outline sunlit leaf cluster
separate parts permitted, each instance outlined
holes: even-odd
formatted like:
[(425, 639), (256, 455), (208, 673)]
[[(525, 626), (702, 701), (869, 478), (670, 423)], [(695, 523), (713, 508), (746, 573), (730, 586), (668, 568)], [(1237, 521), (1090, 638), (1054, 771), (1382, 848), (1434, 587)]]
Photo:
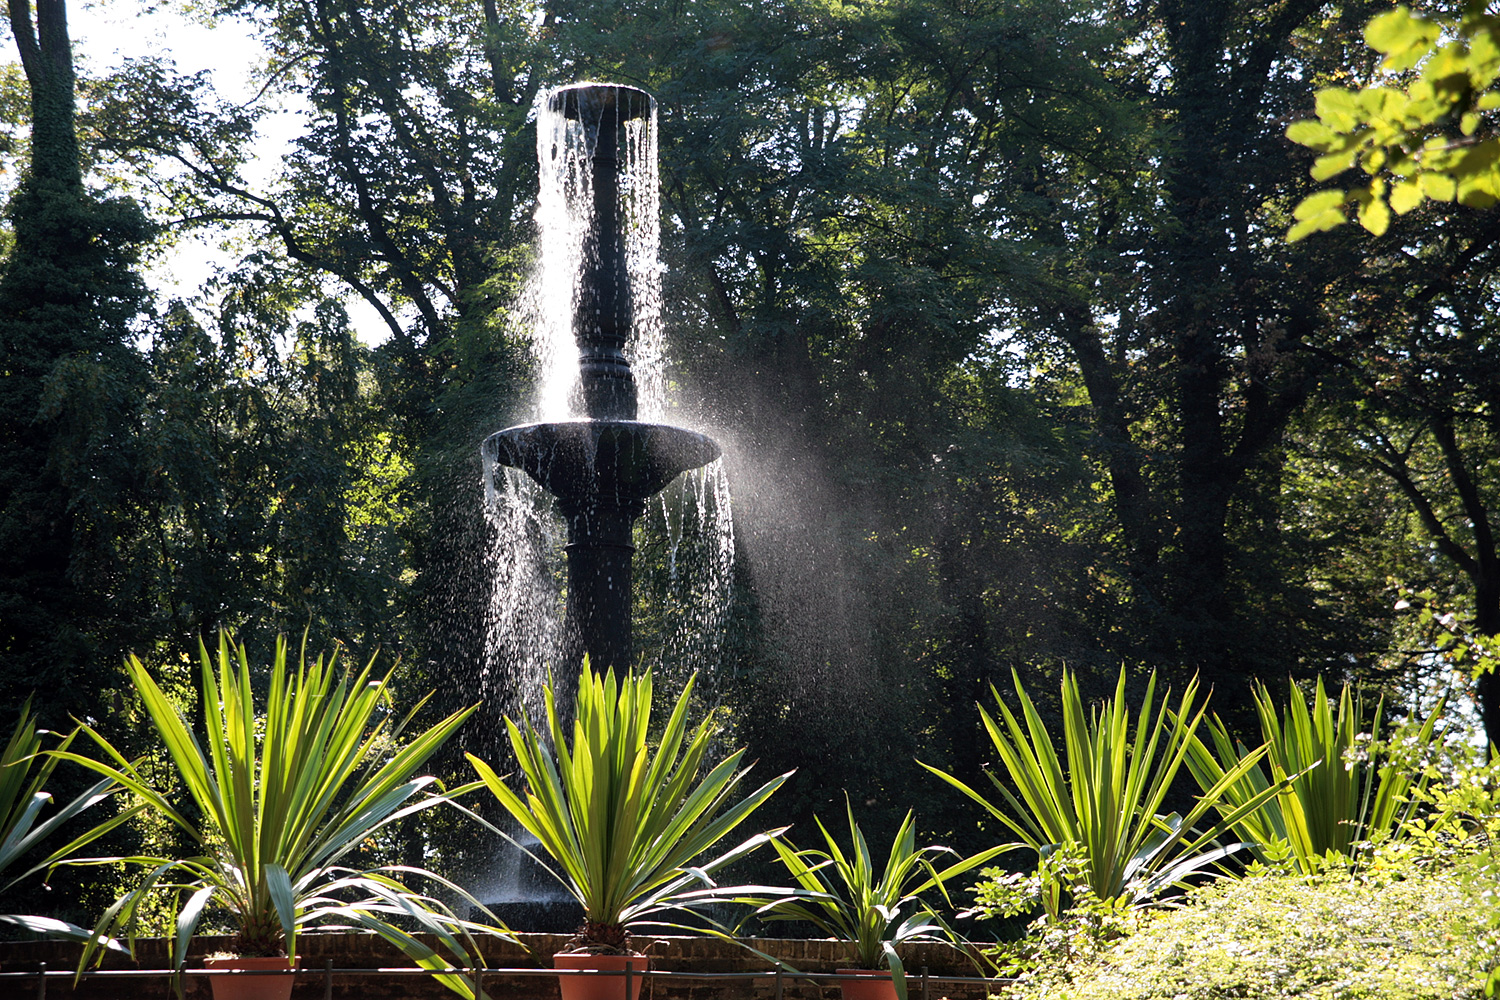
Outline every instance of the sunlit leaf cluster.
[(1320, 153), (1310, 172), (1316, 182), (1332, 180), (1357, 167), (1369, 178), (1344, 188), (1322, 190), (1307, 196), (1296, 206), (1288, 239), (1295, 241), (1346, 222), (1351, 206), (1360, 224), (1375, 236), (1386, 233), (1393, 215), (1404, 215), (1429, 200), (1485, 209), (1500, 200), (1500, 137), (1494, 136), (1494, 112), (1500, 105), (1495, 83), (1500, 74), (1500, 18), (1488, 12), (1484, 0), (1469, 0), (1459, 15), (1444, 17), (1416, 14), (1403, 5), (1372, 18), (1364, 33), (1369, 45), (1384, 55), (1381, 66), (1389, 81), (1359, 88), (1329, 87), (1317, 92), (1316, 119), (1297, 121), (1287, 128), (1287, 138)]

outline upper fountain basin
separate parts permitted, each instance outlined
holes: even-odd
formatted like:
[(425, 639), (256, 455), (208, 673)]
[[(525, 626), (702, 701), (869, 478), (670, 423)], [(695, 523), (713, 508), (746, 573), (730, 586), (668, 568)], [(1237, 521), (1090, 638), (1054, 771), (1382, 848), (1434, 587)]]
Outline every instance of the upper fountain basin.
[(648, 118), (655, 103), (654, 98), (645, 91), (630, 85), (600, 82), (581, 82), (556, 88), (546, 95), (551, 109), (562, 112), (567, 118), (591, 123), (604, 119), (614, 123), (640, 118)]
[(721, 455), (720, 447), (706, 435), (675, 426), (628, 420), (572, 420), (514, 426), (493, 434), (485, 441), (484, 454), (496, 464), (523, 470), (542, 487), (562, 500), (585, 501), (621, 508), (635, 505), (662, 490), (682, 472), (711, 463)]

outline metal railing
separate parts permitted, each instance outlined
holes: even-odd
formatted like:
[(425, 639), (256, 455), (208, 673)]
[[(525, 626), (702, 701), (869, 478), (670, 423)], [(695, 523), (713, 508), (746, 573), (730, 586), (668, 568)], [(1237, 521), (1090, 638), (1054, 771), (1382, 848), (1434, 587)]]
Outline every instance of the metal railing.
[[(630, 961), (623, 970), (582, 970), (491, 967), (475, 968), (447, 967), (435, 970), (409, 967), (335, 967), (330, 957), (321, 968), (304, 966), (286, 970), (183, 969), (182, 976), (189, 977), (294, 975), (300, 979), (321, 978), (324, 988), (324, 1000), (332, 1000), (335, 977), (348, 976), (427, 976), (454, 974), (475, 977), (482, 988), (485, 978), (589, 976), (624, 977), (625, 995), (629, 996), (633, 980), (682, 980), (730, 983), (774, 979), (774, 1000), (783, 1000), (787, 981), (836, 982), (870, 979), (870, 973), (853, 974), (793, 971), (783, 968), (744, 972), (689, 972), (643, 969), (638, 971)], [(907, 973), (909, 994), (928, 1000), (935, 985), (981, 985), (987, 993), (994, 987), (1014, 983), (1013, 979), (930, 974), (926, 966), (916, 973)], [(46, 1000), (48, 980), (71, 980), (78, 974), (73, 970), (51, 970), (44, 961), (36, 970), (0, 972), (0, 983), (21, 985), (34, 981), (37, 1000)], [(168, 969), (135, 969), (131, 970), (92, 970), (82, 973), (82, 980), (118, 980), (148, 978), (170, 978), (174, 973)]]

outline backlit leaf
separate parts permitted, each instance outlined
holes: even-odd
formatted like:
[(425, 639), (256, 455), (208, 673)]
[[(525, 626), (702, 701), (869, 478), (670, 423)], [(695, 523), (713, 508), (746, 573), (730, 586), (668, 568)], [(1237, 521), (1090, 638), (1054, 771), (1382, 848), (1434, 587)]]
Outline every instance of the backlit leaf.
[(1344, 191), (1336, 189), (1329, 189), (1313, 193), (1305, 198), (1294, 208), (1294, 217), (1299, 220), (1307, 220), (1337, 208), (1345, 201), (1346, 195)]
[(1365, 30), (1365, 39), (1371, 47), (1387, 55), (1383, 63), (1386, 69), (1401, 70), (1412, 68), (1419, 62), (1439, 35), (1438, 25), (1424, 17), (1414, 16), (1403, 6), (1370, 19)]
[(1456, 194), (1457, 186), (1455, 181), (1450, 175), (1439, 173), (1424, 173), (1420, 179), (1421, 187), (1426, 196), (1434, 200), (1447, 202), (1453, 200)]
[(1388, 53), (1424, 43), (1425, 33), (1421, 18), (1413, 16), (1406, 6), (1399, 6), (1394, 9), (1372, 18), (1366, 26), (1364, 35), (1367, 44), (1378, 51)]
[(1286, 133), (1287, 138), (1296, 143), (1314, 148), (1324, 148), (1335, 137), (1336, 133), (1321, 121), (1310, 119), (1304, 119), (1293, 123), (1287, 128)]
[(1390, 208), (1398, 214), (1404, 214), (1421, 204), (1424, 199), (1423, 190), (1423, 185), (1415, 181), (1406, 180), (1397, 182), (1392, 188), (1389, 201)]
[(1332, 153), (1318, 158), (1310, 170), (1310, 174), (1313, 179), (1319, 181), (1326, 181), (1352, 167), (1358, 150), (1352, 149), (1344, 152)]
[(1377, 195), (1365, 199), (1361, 199), (1358, 212), (1358, 220), (1363, 227), (1374, 235), (1379, 236), (1384, 234), (1388, 229), (1391, 215), (1390, 210), (1383, 197)]
[(1315, 105), (1318, 116), (1326, 125), (1338, 132), (1346, 132), (1351, 130), (1364, 118), (1364, 109), (1360, 106), (1355, 93), (1344, 88), (1327, 88), (1317, 92)]
[(1467, 207), (1480, 209), (1492, 207), (1497, 201), (1492, 182), (1487, 172), (1458, 179), (1456, 198), (1459, 203)]

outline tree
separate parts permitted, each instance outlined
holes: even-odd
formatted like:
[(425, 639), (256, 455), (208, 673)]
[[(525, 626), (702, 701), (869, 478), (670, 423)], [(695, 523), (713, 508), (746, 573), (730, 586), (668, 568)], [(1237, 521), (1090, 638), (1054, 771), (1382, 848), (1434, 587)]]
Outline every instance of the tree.
[[(360, 380), (358, 407), (368, 403), (384, 416), (364, 427), (374, 438), (341, 441), (341, 461), (377, 451), (402, 472), (376, 504), (399, 514), (384, 542), (397, 547), (375, 575), (350, 574), (347, 583), (362, 579), (345, 610), (370, 606), (372, 579), (401, 580), (373, 623), (346, 616), (344, 625), (401, 645), (411, 671), (429, 676), (443, 697), (466, 704), (483, 663), (486, 534), (477, 445), (520, 405), (525, 366), (503, 310), (529, 235), (526, 193), (534, 183), (535, 145), (526, 118), (539, 78), (529, 56), (540, 48), (523, 12), (488, 3), (460, 7), (416, 1), (372, 6), (336, 1), (313, 3), (229, 3), (218, 8), (219, 17), (252, 16), (263, 26), (267, 54), (263, 99), (290, 92), (310, 106), (309, 125), (280, 174), (262, 187), (247, 182), (240, 168), (253, 151), (254, 126), (262, 107), (237, 108), (219, 99), (201, 78), (182, 78), (160, 63), (136, 64), (99, 88), (93, 119), (103, 152), (151, 184), (157, 208), (179, 229), (235, 230), (252, 243), (262, 291), (257, 297), (285, 296), (276, 309), (291, 309), (299, 296), (357, 296), (384, 320), (390, 339), (342, 373)], [(318, 509), (326, 516), (353, 515), (341, 501)]]
[(83, 186), (74, 111), (74, 79), (64, 0), (14, 0), (8, 11), (30, 93), (31, 139), (27, 169), (7, 209), (12, 229), (10, 251), (0, 267), (0, 572), (0, 706), (12, 713), (33, 690), (48, 693), (40, 710), (45, 721), (62, 726), (69, 712), (88, 712), (110, 683), (99, 678), (104, 665), (118, 660), (120, 632), (137, 608), (130, 606), (115, 541), (119, 513), (136, 485), (130, 445), (135, 402), (142, 372), (129, 343), (147, 295), (132, 266), (151, 229), (132, 201), (98, 198)]
[(210, 282), (202, 301), (171, 303), (153, 326), (146, 356), (148, 380), (136, 447), (143, 483), (134, 513), (141, 527), (128, 557), (136, 584), (149, 598), (150, 614), (139, 623), (135, 649), (175, 649), (217, 629), (234, 629), (242, 642), (267, 647), (276, 635), (306, 629), (311, 643), (346, 642), (357, 657), (401, 647), (396, 599), (405, 562), (399, 534), (404, 519), (396, 500), (411, 470), (392, 442), (391, 418), (380, 411), (375, 387), (378, 361), (355, 341), (342, 307), (284, 273), (269, 260), (252, 257), (242, 268)]
[[(1217, 682), (1217, 699), (1248, 702), (1247, 676), (1312, 671), (1338, 659), (1373, 607), (1368, 597), (1347, 604), (1316, 588), (1279, 486), (1289, 422), (1309, 407), (1328, 362), (1320, 352), (1343, 331), (1319, 312), (1363, 262), (1358, 245), (1295, 252), (1267, 239), (1295, 197), (1279, 123), (1310, 93), (1305, 79), (1345, 61), (1355, 11), (1329, 16), (1311, 0), (1274, 5), (1092, 4), (885, 5), (876, 10), (803, 5), (766, 34), (695, 12), (692, 37), (735, 40), (701, 59), (655, 58), (655, 73), (607, 51), (663, 94), (684, 143), (667, 153), (670, 206), (686, 246), (681, 272), (717, 335), (691, 363), (756, 433), (872, 489), (829, 490), (822, 505), (861, 525), (836, 534), (885, 537), (878, 509), (901, 480), (929, 483), (918, 469), (953, 443), (954, 367), (1005, 357), (983, 347), (1004, 341), (1027, 359), (1026, 381), (1084, 450), (1106, 504), (1070, 508), (1070, 530), (1097, 543), (1088, 598), (1109, 613), (1092, 655), (1156, 663), (1180, 678), (1198, 671)], [(690, 30), (664, 17), (641, 32), (657, 40)], [(925, 532), (902, 541), (905, 552), (939, 553)]]
[[(1420, 520), (1422, 537), (1451, 565), (1466, 586), (1472, 619), (1466, 627), (1483, 638), (1500, 634), (1500, 551), (1496, 538), (1497, 472), (1493, 460), (1497, 429), (1496, 371), (1492, 356), (1495, 250), (1500, 231), (1490, 218), (1456, 216), (1442, 209), (1442, 225), (1401, 233), (1403, 247), (1381, 246), (1387, 260), (1399, 256), (1418, 262), (1414, 286), (1381, 298), (1378, 308), (1362, 310), (1361, 324), (1370, 334), (1362, 357), (1340, 356), (1355, 396), (1346, 412), (1352, 449), (1344, 450), (1345, 466), (1375, 470), (1396, 488)], [(1360, 224), (1375, 237), (1385, 235), (1394, 214), (1403, 216), (1429, 201), (1487, 210), (1500, 200), (1500, 144), (1494, 112), (1500, 105), (1500, 22), (1482, 2), (1468, 2), (1452, 15), (1422, 16), (1403, 6), (1376, 16), (1365, 25), (1364, 40), (1383, 57), (1360, 88), (1325, 87), (1316, 94), (1317, 119), (1294, 122), (1287, 137), (1320, 153), (1310, 173), (1317, 182), (1346, 177), (1358, 167), (1352, 188), (1318, 191), (1298, 204), (1288, 241), (1346, 223), (1345, 205), (1354, 204)], [(1500, 674), (1481, 669), (1475, 679), (1481, 717), (1490, 743), (1500, 742)]]

